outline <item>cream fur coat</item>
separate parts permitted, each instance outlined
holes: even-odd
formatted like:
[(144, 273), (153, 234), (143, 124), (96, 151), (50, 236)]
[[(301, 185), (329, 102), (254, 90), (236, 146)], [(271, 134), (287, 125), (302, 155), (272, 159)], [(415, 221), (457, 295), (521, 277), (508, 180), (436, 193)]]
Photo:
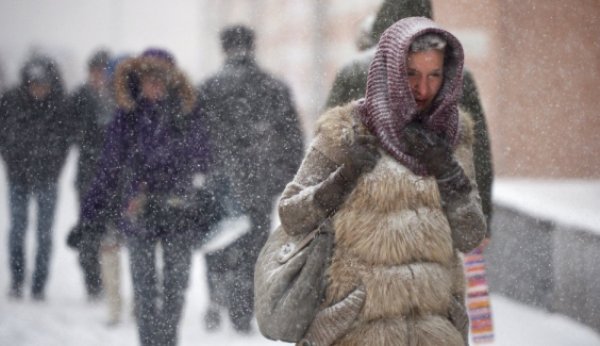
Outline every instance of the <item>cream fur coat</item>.
[[(335, 345), (408, 345), (431, 346), (467, 344), (468, 321), (464, 304), (464, 279), (461, 252), (466, 252), (478, 245), (485, 233), (485, 223), (475, 182), (472, 155), (472, 123), (466, 114), (460, 114), (460, 140), (454, 154), (473, 184), (471, 193), (460, 201), (442, 202), (435, 179), (416, 175), (380, 149), (381, 157), (373, 170), (360, 177), (354, 189), (333, 216), (335, 245), (332, 262), (327, 272), (327, 286), (323, 308), (344, 299), (356, 286), (363, 285), (366, 289), (366, 299), (359, 317), (347, 334), (337, 341)], [(315, 138), (294, 180), (286, 187), (279, 205), (280, 219), (285, 230), (292, 234), (308, 233), (329, 216), (312, 198), (323, 182), (334, 175), (343, 159), (343, 148), (351, 144), (355, 134), (368, 132), (360, 121), (354, 103), (328, 111), (320, 118)]]

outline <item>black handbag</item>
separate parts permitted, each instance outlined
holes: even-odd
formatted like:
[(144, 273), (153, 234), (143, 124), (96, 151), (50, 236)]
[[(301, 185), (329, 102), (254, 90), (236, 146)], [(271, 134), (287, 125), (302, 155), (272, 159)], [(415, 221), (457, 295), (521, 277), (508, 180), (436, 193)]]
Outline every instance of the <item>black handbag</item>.
[(333, 233), (330, 219), (326, 219), (319, 227), (306, 236), (291, 236), (280, 226), (271, 234), (260, 252), (255, 269), (255, 306), (256, 316), (261, 333), (269, 339), (290, 342), (297, 342), (301, 340), (315, 316), (324, 296), (325, 284), (325, 274), (330, 262), (333, 245)]
[(193, 191), (187, 194), (151, 194), (147, 195), (144, 203), (142, 219), (146, 228), (160, 232), (189, 232), (191, 237), (190, 241), (195, 245), (203, 242), (205, 237), (208, 235), (210, 228), (225, 216), (225, 211), (219, 200), (210, 189), (202, 188)]

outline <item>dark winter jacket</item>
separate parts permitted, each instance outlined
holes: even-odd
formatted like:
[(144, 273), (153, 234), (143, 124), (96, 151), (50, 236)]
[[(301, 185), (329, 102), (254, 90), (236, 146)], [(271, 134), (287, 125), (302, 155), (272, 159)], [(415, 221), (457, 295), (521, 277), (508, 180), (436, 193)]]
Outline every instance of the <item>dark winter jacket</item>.
[(485, 115), (473, 75), (466, 69), (463, 78), (463, 93), (459, 103), (472, 117), (474, 122), (474, 129), (475, 143), (473, 147), (476, 181), (482, 201), (482, 208), (483, 212), (486, 216), (488, 228), (487, 231), (487, 237), (491, 236), (490, 229), (492, 214), (492, 204), (493, 164), (490, 143)]
[(223, 174), (229, 175), (236, 197), (243, 207), (248, 207), (258, 199), (268, 201), (281, 192), (288, 181), (292, 178), (300, 163), (303, 152), (303, 136), (297, 114), (288, 87), (282, 82), (272, 77), (260, 69), (252, 58), (240, 57), (227, 60), (222, 70), (214, 76), (205, 81), (200, 88), (200, 107), (206, 110), (212, 142), (216, 151), (215, 160)]
[[(19, 86), (6, 92), (0, 100), (0, 152), (6, 164), (8, 177), (10, 183), (28, 186), (56, 183), (68, 152), (69, 138), (70, 132), (62, 81), (56, 65), (51, 59), (44, 57), (36, 57), (24, 65), (22, 72), (22, 81)], [(46, 76), (50, 81), (51, 89), (50, 94), (43, 100), (36, 100), (29, 94), (28, 89), (29, 82), (25, 72), (34, 65), (43, 68)]]
[[(492, 207), (491, 193), (493, 181), (493, 174), (492, 157), (488, 132), (485, 116), (473, 76), (466, 68), (463, 75), (463, 94), (459, 102), (460, 107), (467, 111), (473, 117), (475, 141), (474, 150), (474, 159), (476, 170), (476, 180), (482, 201), (483, 212), (486, 216), (488, 228), (487, 232), (490, 237), (490, 231)], [(335, 78), (326, 103), (326, 108), (344, 105), (353, 100), (359, 99), (365, 96), (367, 76), (369, 67), (375, 53), (375, 49), (370, 49), (363, 52), (340, 70)], [(425, 0), (419, 0), (389, 1), (385, 0), (379, 10), (373, 24), (372, 35), (373, 42), (378, 42), (381, 35), (385, 29), (395, 22), (405, 17), (416, 16), (432, 17), (431, 1)]]
[(111, 119), (114, 115), (116, 106), (109, 95), (101, 96), (88, 85), (84, 85), (79, 88), (70, 96), (69, 103), (69, 108), (73, 133), (72, 137), (74, 142), (79, 148), (79, 159), (77, 181), (77, 187), (81, 194), (84, 194), (92, 180), (96, 171), (96, 164), (99, 159), (105, 134), (106, 128)]
[[(102, 154), (94, 180), (82, 203), (82, 218), (84, 223), (91, 223), (101, 221), (103, 217), (119, 217), (135, 198), (142, 195), (148, 198), (163, 196), (185, 196), (191, 187), (193, 173), (206, 171), (209, 159), (206, 138), (194, 110), (195, 95), (193, 88), (182, 73), (171, 65), (153, 57), (141, 57), (127, 60), (119, 65), (115, 78), (116, 94), (118, 109), (115, 117), (108, 128)], [(140, 89), (139, 80), (146, 73), (161, 74), (167, 82), (168, 99), (158, 102), (152, 102), (142, 99), (139, 95)], [(126, 232), (133, 234), (155, 234), (156, 230), (136, 226), (124, 221), (123, 226)], [(123, 190), (122, 200), (115, 201), (113, 196)]]

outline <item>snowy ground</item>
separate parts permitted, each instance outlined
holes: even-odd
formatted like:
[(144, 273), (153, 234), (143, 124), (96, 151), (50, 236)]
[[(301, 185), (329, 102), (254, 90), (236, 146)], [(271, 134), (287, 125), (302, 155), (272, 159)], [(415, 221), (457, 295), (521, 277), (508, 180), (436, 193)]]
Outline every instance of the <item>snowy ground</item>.
[[(128, 276), (126, 251), (122, 253), (123, 267), (123, 277), (122, 288), (125, 299), (125, 313), (121, 324), (114, 327), (107, 327), (107, 311), (102, 302), (90, 303), (86, 301), (80, 272), (74, 252), (65, 246), (65, 238), (69, 228), (77, 221), (78, 215), (73, 186), (75, 154), (71, 154), (61, 181), (54, 238), (54, 252), (46, 301), (41, 303), (32, 302), (27, 295), (23, 301), (16, 302), (7, 299), (9, 280), (7, 247), (8, 219), (8, 203), (4, 168), (0, 170), (0, 345), (22, 346), (121, 345), (137, 345), (137, 337), (131, 311), (131, 287)], [(511, 346), (572, 346), (600, 346), (600, 336), (590, 329), (565, 317), (536, 310), (500, 296), (493, 296), (492, 301), (495, 321), (496, 345)], [(204, 280), (204, 266), (201, 252), (197, 252), (194, 258), (190, 286), (187, 293), (187, 301), (180, 333), (180, 345), (268, 345), (285, 344), (268, 341), (255, 330), (250, 336), (236, 335), (228, 324), (212, 335), (202, 329), (202, 313), (207, 304), (207, 289)], [(31, 268), (34, 245), (31, 227), (28, 231), (28, 263)]]

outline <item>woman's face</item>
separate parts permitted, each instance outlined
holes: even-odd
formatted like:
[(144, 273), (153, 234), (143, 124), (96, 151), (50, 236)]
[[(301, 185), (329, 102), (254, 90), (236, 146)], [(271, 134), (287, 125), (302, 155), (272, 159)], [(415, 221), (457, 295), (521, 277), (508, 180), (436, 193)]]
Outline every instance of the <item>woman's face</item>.
[(425, 51), (409, 53), (407, 61), (408, 69), (408, 79), (411, 90), (419, 111), (426, 111), (430, 107), (432, 102), (442, 85), (443, 81), (444, 53), (440, 50), (433, 49)]
[(157, 101), (161, 100), (165, 98), (167, 93), (165, 83), (161, 79), (153, 77), (146, 77), (142, 79), (141, 86), (141, 96), (151, 101)]

